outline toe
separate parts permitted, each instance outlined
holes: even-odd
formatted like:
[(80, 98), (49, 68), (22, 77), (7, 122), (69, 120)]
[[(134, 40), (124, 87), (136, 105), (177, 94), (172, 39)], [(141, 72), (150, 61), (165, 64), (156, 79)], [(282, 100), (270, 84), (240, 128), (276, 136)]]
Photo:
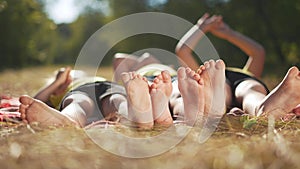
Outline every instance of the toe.
[(186, 71), (184, 67), (180, 67), (177, 72), (178, 78), (179, 79), (185, 79), (186, 77)]
[(122, 73), (121, 76), (121, 78), (124, 84), (126, 84), (131, 78), (130, 73)]
[(193, 77), (196, 81), (199, 81), (200, 79), (200, 75), (196, 73), (195, 73)]
[(206, 69), (210, 68), (210, 64), (207, 60), (205, 63), (204, 61), (204, 65), (205, 69)]
[(26, 105), (31, 105), (34, 101), (35, 100), (31, 97), (26, 95), (24, 95), (20, 97), (19, 100), (21, 104)]
[(215, 61), (211, 59), (210, 61), (209, 59), (209, 67), (215, 67), (216, 62)]
[(196, 73), (194, 73), (196, 72), (191, 70), (188, 74), (192, 79)]
[(169, 72), (167, 71), (162, 71), (161, 76), (162, 74), (162, 80), (165, 82), (170, 82), (171, 81), (171, 77)]
[(289, 77), (293, 77), (300, 76), (299, 73), (299, 69), (296, 67), (295, 66), (291, 67), (288, 71), (288, 75)]
[(216, 61), (216, 63), (215, 67), (218, 69), (224, 69), (225, 68), (225, 64), (224, 61), (219, 59), (219, 60)]

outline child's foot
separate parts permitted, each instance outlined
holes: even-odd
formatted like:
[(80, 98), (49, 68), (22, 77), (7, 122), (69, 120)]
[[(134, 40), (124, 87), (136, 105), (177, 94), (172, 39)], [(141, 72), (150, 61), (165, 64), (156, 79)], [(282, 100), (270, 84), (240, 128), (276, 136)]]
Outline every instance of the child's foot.
[(68, 117), (62, 114), (58, 111), (57, 110), (50, 107), (44, 103), (38, 100), (28, 96), (21, 96), (19, 100), (21, 104), (19, 110), (20, 111), (22, 120), (27, 123), (38, 122), (39, 122), (43, 125), (76, 125), (77, 123)]
[(211, 60), (209, 61), (204, 63), (197, 71), (198, 74), (203, 78), (205, 91), (205, 108), (204, 113), (208, 115), (209, 116), (215, 116), (220, 117), (224, 115), (226, 106), (225, 103), (225, 65), (223, 61), (221, 60), (215, 61)]
[(215, 61), (211, 60), (209, 61), (204, 63), (204, 65), (200, 66), (197, 72), (203, 79), (204, 83), (204, 94), (205, 104), (204, 111), (206, 118), (205, 116), (203, 127), (199, 136), (198, 141), (202, 143), (206, 141), (211, 135), (214, 132), (218, 125), (225, 112), (225, 107), (226, 109), (225, 102), (225, 65), (223, 61), (221, 60)]
[(151, 86), (150, 97), (151, 95), (152, 108), (154, 120), (157, 124), (165, 125), (167, 126), (173, 124), (173, 120), (168, 106), (170, 96), (172, 92), (172, 88), (171, 77), (168, 71), (162, 71), (160, 75), (155, 78), (152, 85)]
[(178, 85), (180, 92), (182, 96), (184, 107), (184, 115), (185, 121), (188, 125), (192, 125), (203, 115), (204, 107), (204, 98), (203, 91), (204, 87), (203, 80), (200, 76), (200, 75), (196, 73), (189, 68), (185, 68), (181, 67), (178, 70)]
[(54, 92), (53, 94), (55, 95), (59, 95), (64, 93), (65, 92), (72, 81), (72, 77), (70, 76), (71, 68), (69, 67), (65, 67), (67, 68), (61, 68), (58, 72), (56, 76), (56, 78), (54, 82), (52, 83), (56, 83), (57, 87)]
[(269, 93), (263, 101), (261, 105), (258, 106), (256, 115), (258, 116), (267, 115), (273, 115), (276, 119), (281, 118), (286, 114), (292, 112), (295, 107), (300, 103), (300, 95), (299, 91), (300, 87), (300, 73), (298, 68), (296, 67), (291, 67), (279, 85)]
[(127, 93), (128, 111), (128, 116), (129, 120), (137, 124), (137, 127), (144, 129), (149, 129), (153, 127), (153, 118), (151, 105), (151, 101), (149, 91), (149, 87), (146, 78), (145, 78), (140, 75), (138, 75), (133, 72), (129, 72), (127, 73), (122, 73), (121, 77), (125, 87)]

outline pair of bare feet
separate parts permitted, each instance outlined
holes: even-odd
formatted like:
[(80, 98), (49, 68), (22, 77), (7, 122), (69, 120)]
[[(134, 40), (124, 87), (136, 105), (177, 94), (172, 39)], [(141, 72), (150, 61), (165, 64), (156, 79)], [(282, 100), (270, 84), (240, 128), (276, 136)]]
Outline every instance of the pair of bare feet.
[[(225, 106), (225, 93), (224, 89), (225, 83), (225, 74), (224, 76), (225, 65), (222, 60), (205, 62), (196, 72), (188, 68), (178, 68), (178, 85), (183, 101), (185, 121), (191, 125), (195, 123), (199, 117), (206, 115), (213, 117), (219, 117), (224, 114)], [(123, 74), (122, 78), (128, 95), (129, 119), (148, 128), (153, 126), (154, 123), (169, 125), (173, 122), (168, 106), (168, 102), (172, 88), (170, 74), (164, 70), (154, 81), (150, 88), (145, 78), (131, 72)], [(260, 116), (264, 114), (269, 115), (271, 114), (277, 117), (276, 113), (279, 108), (281, 112), (287, 113), (300, 110), (300, 107), (294, 109), (300, 102), (300, 93), (298, 92), (300, 88), (300, 73), (298, 67), (291, 67), (282, 81), (257, 107), (256, 115)], [(76, 119), (72, 119), (60, 112), (48, 106), (44, 103), (38, 100), (28, 96), (21, 96), (20, 99), (21, 104), (20, 107), (21, 116), (24, 121), (30, 123), (36, 121), (46, 125), (57, 125), (76, 124)]]
[[(189, 124), (193, 124), (197, 116), (203, 114), (203, 112), (210, 113), (210, 112), (214, 113), (218, 111), (211, 111), (214, 109), (220, 109), (219, 114), (223, 115), (223, 109), (225, 106), (225, 100), (224, 91), (225, 77), (224, 72), (225, 66), (223, 61), (209, 61), (199, 68), (197, 72), (193, 71), (189, 68), (178, 68), (178, 84), (183, 100), (185, 116), (185, 121)], [(154, 124), (167, 125), (171, 125), (173, 122), (168, 104), (170, 96), (172, 92), (172, 85), (170, 73), (164, 70), (160, 75), (156, 77), (151, 85), (149, 85), (147, 80), (143, 77), (132, 72), (124, 73), (122, 75), (122, 79), (126, 89), (128, 97), (127, 103), (129, 112), (128, 119), (134, 122), (143, 128), (152, 128)], [(76, 119), (72, 119), (68, 116), (48, 106), (44, 103), (38, 100), (28, 96), (20, 96), (20, 110), (23, 121), (30, 123), (36, 121), (46, 125), (57, 125), (76, 124)]]
[(128, 72), (122, 73), (121, 78), (124, 84), (127, 93), (128, 115), (128, 119), (139, 128), (147, 129), (151, 129), (153, 127), (154, 123), (162, 125), (171, 125), (173, 122), (169, 108), (168, 103), (172, 90), (171, 75), (166, 71), (162, 71), (161, 74), (156, 77), (151, 85), (148, 82), (146, 78), (134, 72)]
[[(216, 62), (212, 60), (204, 63), (196, 72), (188, 68), (184, 68), (182, 67), (178, 69), (178, 87), (183, 101), (184, 121), (189, 125), (194, 125), (202, 115), (216, 116), (220, 117), (224, 114), (225, 106), (225, 93), (224, 89), (225, 85), (225, 66), (224, 62), (220, 60), (216, 61)], [(171, 125), (173, 122), (168, 105), (172, 90), (171, 76), (168, 71), (164, 71), (154, 79), (153, 84), (149, 85), (146, 78), (136, 74), (134, 72), (122, 73), (122, 79), (128, 95), (128, 100), (129, 120), (135, 122), (139, 128), (152, 128), (154, 124), (167, 125)]]

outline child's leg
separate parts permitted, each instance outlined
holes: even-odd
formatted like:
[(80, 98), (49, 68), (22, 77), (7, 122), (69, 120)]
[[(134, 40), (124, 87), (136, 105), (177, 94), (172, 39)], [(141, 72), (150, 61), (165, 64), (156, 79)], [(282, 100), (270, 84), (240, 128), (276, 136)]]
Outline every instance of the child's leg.
[(149, 53), (145, 53), (140, 57), (138, 58), (138, 62), (137, 64), (133, 66), (132, 71), (135, 71), (145, 66), (150, 64), (161, 63), (160, 61), (150, 54)]
[(131, 55), (123, 53), (118, 53), (114, 55), (113, 63), (114, 77), (114, 81), (119, 82), (121, 81), (121, 74), (124, 72), (128, 72), (132, 71), (132, 67), (133, 67), (138, 64), (138, 58), (133, 55)]
[(121, 120), (125, 118), (127, 119), (128, 118), (128, 114), (127, 99), (124, 95), (118, 94), (112, 94), (102, 99), (100, 105), (101, 103), (102, 111), (104, 112), (102, 112), (105, 119), (111, 121), (117, 121)]
[(267, 94), (267, 92), (264, 86), (260, 83), (255, 80), (249, 79), (242, 82), (237, 86), (234, 94), (238, 103), (241, 103), (243, 111), (248, 114), (252, 115), (253, 117), (255, 114), (255, 110), (257, 105), (260, 104)]
[(60, 113), (69, 117), (79, 124), (83, 128), (86, 124), (88, 116), (92, 115), (95, 107), (95, 104), (91, 98), (84, 94), (79, 93), (75, 93), (66, 97), (62, 102), (62, 109)]

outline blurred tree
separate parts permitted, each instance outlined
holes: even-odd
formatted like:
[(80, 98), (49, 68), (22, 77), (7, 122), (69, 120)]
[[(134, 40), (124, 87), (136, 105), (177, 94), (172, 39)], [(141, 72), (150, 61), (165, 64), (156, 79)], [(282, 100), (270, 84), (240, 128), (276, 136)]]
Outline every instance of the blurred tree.
[[(224, 17), (224, 18), (229, 25), (259, 42), (265, 47), (267, 55), (266, 62), (266, 73), (274, 73), (274, 67), (278, 67), (279, 76), (283, 76), (283, 69), (286, 69), (292, 65), (296, 65), (300, 66), (299, 48), (300, 40), (300, 34), (298, 30), (300, 29), (300, 22), (295, 21), (300, 17), (300, 1), (296, 0), (289, 0), (285, 1), (275, 0), (274, 1), (262, 0), (249, 1), (245, 0), (231, 0), (227, 3), (216, 7)], [(222, 51), (227, 54), (231, 53), (224, 48), (218, 52)]]
[(55, 31), (56, 25), (51, 21), (47, 17), (42, 11), (42, 5), (36, 1), (32, 0), (9, 0), (11, 1), (0, 0), (0, 28), (1, 32), (0, 41), (0, 54), (1, 64), (0, 68), (3, 69), (9, 67), (19, 68), (28, 65), (33, 65), (43, 63), (52, 63), (52, 57), (50, 57), (52, 52), (50, 47), (53, 43), (53, 39), (48, 37), (55, 37)]
[[(0, 0), (0, 28), (1, 32), (0, 41), (0, 69), (11, 67), (19, 67), (36, 64), (67, 63), (74, 63), (83, 45), (92, 34), (108, 22), (123, 16), (139, 12), (157, 11), (172, 14), (194, 23), (206, 12), (213, 14), (219, 14), (223, 16), (225, 21), (234, 29), (247, 35), (260, 43), (265, 47), (267, 54), (266, 64), (267, 72), (274, 71), (273, 67), (276, 66), (280, 72), (286, 72), (279, 68), (286, 68), (293, 64), (299, 66), (300, 59), (299, 55), (300, 33), (300, 22), (297, 21), (300, 16), (300, 0), (275, 0), (271, 1), (265, 0), (186, 0), (184, 1), (172, 0), (98, 0), (84, 1), (76, 0), (76, 4), (83, 7), (80, 17), (71, 24), (62, 24), (56, 25), (46, 17), (43, 6), (44, 0)], [(126, 39), (115, 45), (107, 55), (104, 61), (105, 64), (110, 64), (112, 56), (117, 52), (125, 52), (130, 53), (147, 48), (158, 48), (167, 50), (173, 53), (177, 41), (172, 38), (150, 34), (145, 35), (137, 35)], [(226, 41), (217, 38), (209, 34), (207, 35), (217, 50), (221, 58), (225, 60), (231, 66), (240, 66), (247, 60), (245, 54), (235, 47)]]
[(86, 11), (74, 22), (68, 25), (60, 25), (59, 27), (63, 28), (64, 26), (64, 36), (67, 36), (63, 45), (65, 52), (57, 55), (56, 59), (56, 63), (62, 63), (60, 62), (69, 63), (75, 63), (76, 60), (79, 54), (81, 49), (86, 41), (99, 29), (103, 26), (105, 22), (105, 18), (102, 13), (92, 10), (90, 11)]

